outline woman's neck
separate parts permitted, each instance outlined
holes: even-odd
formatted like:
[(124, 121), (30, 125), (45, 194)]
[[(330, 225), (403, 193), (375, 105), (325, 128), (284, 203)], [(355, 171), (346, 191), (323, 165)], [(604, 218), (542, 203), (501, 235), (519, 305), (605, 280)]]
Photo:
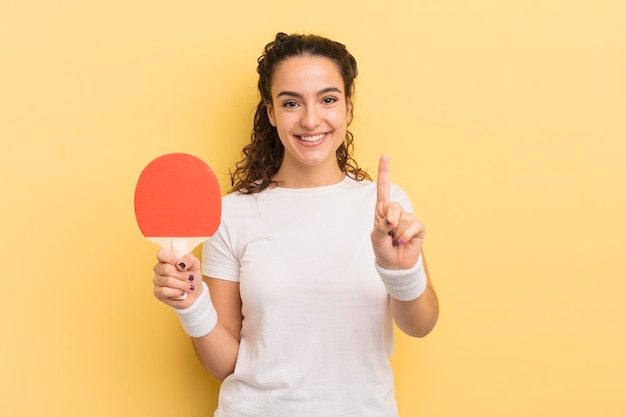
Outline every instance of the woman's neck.
[(305, 166), (291, 167), (283, 163), (272, 179), (278, 187), (285, 188), (312, 188), (337, 184), (344, 179), (345, 173), (341, 171), (337, 164), (331, 167), (315, 166)]

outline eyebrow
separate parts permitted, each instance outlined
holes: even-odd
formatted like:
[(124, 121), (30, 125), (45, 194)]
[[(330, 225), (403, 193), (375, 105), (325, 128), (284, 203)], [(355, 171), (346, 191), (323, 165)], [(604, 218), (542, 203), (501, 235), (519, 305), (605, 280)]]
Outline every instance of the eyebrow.
[[(303, 98), (302, 94), (296, 92), (288, 91), (282, 91), (277, 94), (277, 98), (279, 98), (283, 96), (295, 97), (296, 98), (302, 99)], [(318, 96), (332, 92), (336, 92), (337, 93), (342, 94), (342, 92), (339, 88), (333, 87), (327, 87), (317, 92), (317, 96)]]

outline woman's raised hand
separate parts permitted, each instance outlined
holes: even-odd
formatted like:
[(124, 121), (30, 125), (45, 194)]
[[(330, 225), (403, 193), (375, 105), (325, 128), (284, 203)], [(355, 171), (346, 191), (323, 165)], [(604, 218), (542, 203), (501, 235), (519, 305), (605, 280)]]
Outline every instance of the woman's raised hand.
[(422, 244), (425, 234), (425, 228), (423, 223), (416, 219), (414, 214), (404, 210), (398, 202), (390, 201), (390, 164), (388, 155), (382, 155), (379, 162), (377, 181), (377, 200), (375, 210), (374, 226), (371, 236), (372, 245), (378, 265), (386, 269), (409, 269), (416, 264), (422, 249)]

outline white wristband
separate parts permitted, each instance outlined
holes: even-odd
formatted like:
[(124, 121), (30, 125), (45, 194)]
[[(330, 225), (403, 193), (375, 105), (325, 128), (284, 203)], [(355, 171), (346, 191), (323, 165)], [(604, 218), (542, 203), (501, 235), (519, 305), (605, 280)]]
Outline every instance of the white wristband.
[(376, 268), (388, 292), (392, 297), (401, 301), (410, 301), (418, 298), (425, 291), (427, 283), (427, 278), (423, 266), (421, 253), (415, 266), (407, 270), (391, 270), (383, 268), (375, 261)]
[(211, 301), (207, 284), (202, 281), (202, 291), (200, 295), (192, 305), (185, 309), (174, 309), (186, 333), (190, 336), (196, 338), (204, 336), (212, 331), (215, 327), (217, 323), (217, 313)]

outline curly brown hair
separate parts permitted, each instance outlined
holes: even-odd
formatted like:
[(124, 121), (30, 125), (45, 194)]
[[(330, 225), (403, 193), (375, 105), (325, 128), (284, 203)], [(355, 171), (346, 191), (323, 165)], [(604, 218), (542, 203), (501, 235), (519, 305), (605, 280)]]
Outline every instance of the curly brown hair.
[[(236, 169), (230, 173), (232, 187), (230, 192), (257, 193), (270, 186), (273, 177), (279, 169), (283, 159), (284, 149), (275, 127), (271, 125), (267, 112), (267, 103), (272, 103), (271, 88), (275, 70), (282, 61), (295, 56), (319, 56), (328, 58), (335, 62), (343, 79), (347, 98), (352, 98), (355, 92), (354, 81), (358, 73), (356, 60), (347, 50), (345, 45), (317, 35), (310, 35), (278, 33), (273, 41), (266, 45), (263, 53), (258, 59), (257, 73), (259, 74), (258, 87), (260, 99), (256, 109), (250, 143), (242, 149), (242, 158), (236, 165)], [(368, 173), (360, 168), (353, 157), (354, 145), (354, 135), (347, 130), (345, 139), (336, 152), (338, 166), (345, 173), (358, 180), (372, 180)], [(352, 107), (351, 105), (348, 126), (352, 120)]]

